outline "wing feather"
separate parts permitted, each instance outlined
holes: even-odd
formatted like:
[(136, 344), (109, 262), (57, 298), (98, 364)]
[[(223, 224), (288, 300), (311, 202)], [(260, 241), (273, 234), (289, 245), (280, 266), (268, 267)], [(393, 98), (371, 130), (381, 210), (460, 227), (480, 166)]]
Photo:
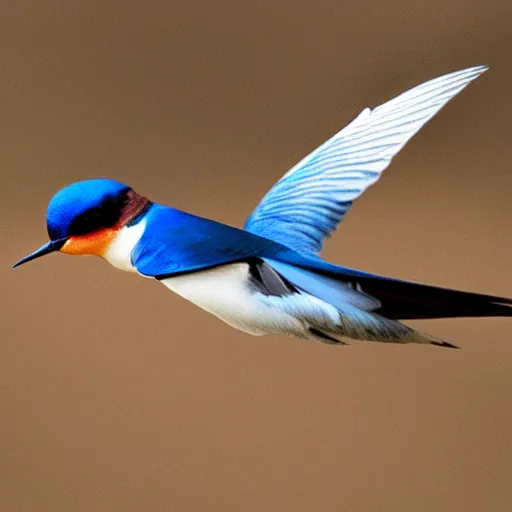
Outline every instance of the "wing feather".
[(332, 234), (354, 201), (371, 185), (377, 181), (392, 159), (425, 123), (429, 121), (445, 104), (488, 68), (484, 66), (476, 66), (439, 77), (422, 84), (371, 110), (367, 107), (348, 125), (291, 168), (266, 194), (247, 220), (244, 229), (257, 235), (271, 239), (298, 251), (316, 253), (321, 251), (324, 239)]

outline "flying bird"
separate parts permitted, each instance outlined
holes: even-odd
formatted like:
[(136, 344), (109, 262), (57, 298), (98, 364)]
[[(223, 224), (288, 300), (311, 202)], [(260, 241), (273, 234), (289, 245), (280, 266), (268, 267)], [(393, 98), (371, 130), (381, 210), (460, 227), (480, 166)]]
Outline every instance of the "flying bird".
[(381, 276), (329, 263), (320, 257), (323, 241), (333, 233), (355, 200), (376, 181), (409, 139), (451, 99), (486, 70), (486, 66), (475, 66), (430, 80), (373, 109), (365, 108), (354, 120), (289, 170), (268, 192), (250, 215), (242, 230), (161, 204), (154, 203), (128, 186), (109, 179), (93, 179), (74, 183), (58, 191), (49, 202), (46, 219), (50, 242), (16, 263), (15, 267), (46, 254), (57, 251), (74, 255), (97, 254), (119, 269), (157, 279), (171, 290), (239, 330), (254, 335), (282, 333), (335, 345), (343, 345), (353, 340), (398, 343), (419, 343), (450, 347), (456, 346), (405, 325), (399, 320), (457, 317), (512, 316), (512, 299), (448, 289)]

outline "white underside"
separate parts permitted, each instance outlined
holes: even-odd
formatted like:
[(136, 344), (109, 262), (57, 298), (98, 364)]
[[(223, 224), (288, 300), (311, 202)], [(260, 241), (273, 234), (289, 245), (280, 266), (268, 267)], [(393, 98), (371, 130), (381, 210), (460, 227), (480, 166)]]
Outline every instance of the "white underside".
[(268, 296), (258, 291), (250, 285), (249, 265), (245, 263), (235, 263), (189, 274), (169, 278), (162, 280), (163, 284), (179, 295), (221, 319), (233, 327), (254, 335), (277, 333), (287, 333), (308, 338), (309, 319), (314, 320), (315, 324), (332, 325), (338, 321), (339, 315), (335, 308), (323, 301), (307, 294), (300, 293), (282, 296)]

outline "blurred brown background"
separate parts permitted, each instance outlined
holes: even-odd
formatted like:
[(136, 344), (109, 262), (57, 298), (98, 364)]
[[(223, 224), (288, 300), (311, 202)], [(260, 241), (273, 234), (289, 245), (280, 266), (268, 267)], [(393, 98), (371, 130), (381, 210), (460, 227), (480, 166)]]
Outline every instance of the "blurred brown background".
[(460, 351), (412, 346), (355, 345), (344, 350), (282, 337), (253, 338), (236, 331), (175, 296), (158, 283), (116, 271), (97, 258), (48, 257), (13, 271), (9, 265), (46, 241), (44, 215), (48, 199), (61, 186), (87, 177), (108, 176), (128, 183), (148, 197), (238, 226), (264, 192), (284, 171), (347, 122), (363, 107), (376, 105), (429, 78), (473, 64), (487, 63), (492, 69), (463, 92), (410, 143), (378, 185), (365, 194), (327, 247), (326, 257), (338, 263), (394, 276), (495, 294), (512, 295), (511, 160), (512, 8), (509, 2), (472, 0), (359, 2), (85, 2), (4, 1), (0, 6), (0, 163), (2, 188), (0, 277), (2, 283), (0, 365), (1, 404), (0, 511), (5, 512), (85, 511), (90, 512), (191, 510), (196, 511), (507, 511), (512, 509), (512, 321), (505, 319), (444, 320), (414, 324), (464, 348)]

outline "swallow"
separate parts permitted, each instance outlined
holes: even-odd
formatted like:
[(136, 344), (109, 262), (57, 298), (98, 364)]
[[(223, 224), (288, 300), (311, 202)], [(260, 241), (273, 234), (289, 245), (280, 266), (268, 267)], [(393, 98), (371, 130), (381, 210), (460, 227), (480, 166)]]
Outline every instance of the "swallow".
[(125, 184), (104, 178), (86, 180), (71, 184), (57, 192), (49, 202), (46, 219), (49, 242), (16, 263), (15, 267), (46, 254), (59, 251), (66, 254), (100, 256), (116, 268), (160, 281), (169, 289), (237, 329), (253, 335), (285, 334), (335, 345), (343, 345), (353, 341), (426, 344), (457, 348), (453, 345), (403, 324), (401, 320), (441, 318), (512, 316), (512, 299), (449, 289), (386, 277), (329, 263), (320, 257), (323, 241), (333, 233), (353, 203), (368, 187), (376, 182), (395, 156), (416, 132), (450, 100), (488, 68), (475, 66), (430, 80), (373, 109), (365, 108), (355, 119), (289, 170), (268, 192), (252, 212), (242, 229), (227, 225), (161, 204), (154, 203)]

